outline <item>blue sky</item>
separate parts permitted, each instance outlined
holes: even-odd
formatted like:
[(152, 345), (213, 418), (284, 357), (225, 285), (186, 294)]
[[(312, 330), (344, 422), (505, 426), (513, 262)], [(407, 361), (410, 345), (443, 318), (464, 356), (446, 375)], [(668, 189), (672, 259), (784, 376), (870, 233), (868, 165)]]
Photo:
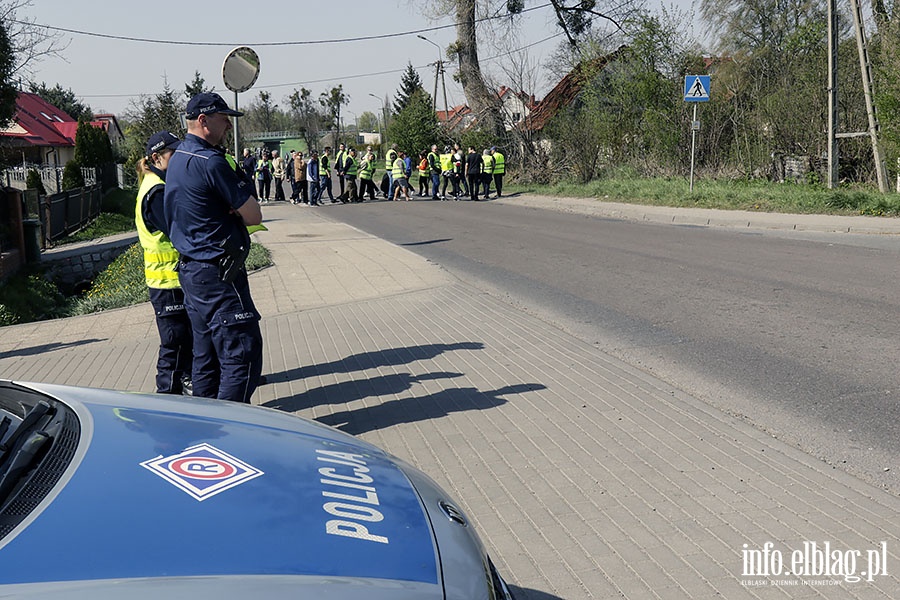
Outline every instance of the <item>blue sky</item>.
[[(380, 113), (382, 97), (393, 98), (408, 61), (416, 67), (426, 89), (431, 90), (435, 81), (432, 64), (438, 57), (438, 48), (416, 36), (423, 35), (444, 50), (456, 37), (451, 15), (427, 17), (421, 13), (421, 1), (393, 0), (327, 2), (307, 0), (256, 2), (229, 0), (201, 3), (166, 0), (144, 3), (103, 0), (80, 0), (73, 11), (73, 0), (34, 0), (17, 14), (44, 25), (109, 36), (210, 44), (206, 45), (165, 44), (65, 33), (61, 35), (69, 44), (62, 58), (45, 58), (33, 65), (33, 80), (70, 89), (97, 112), (123, 113), (133, 98), (161, 91), (165, 81), (179, 93), (197, 71), (232, 104), (235, 96), (223, 86), (221, 72), (223, 59), (234, 46), (249, 45), (260, 55), (261, 74), (254, 88), (239, 96), (239, 105), (246, 106), (264, 89), (282, 106), (292, 90), (307, 87), (316, 96), (340, 83), (351, 99), (345, 113), (351, 117), (366, 111)], [(479, 29), (479, 53), (483, 66), (499, 83), (504, 84), (499, 57), (512, 48), (528, 47), (529, 60), (539, 65), (545, 64), (561, 40), (553, 20), (553, 12), (546, 1), (532, 0), (525, 3), (530, 10), (514, 31), (507, 27), (490, 35)], [(452, 81), (452, 65), (446, 75), (448, 101), (451, 106), (465, 102), (461, 88)], [(555, 83), (543, 68), (533, 88), (539, 98)], [(380, 36), (376, 39), (315, 43), (311, 42)], [(676, 0), (674, 6), (690, 7), (690, 0)], [(495, 43), (504, 33), (509, 34), (509, 42)], [(438, 93), (438, 109), (443, 108), (443, 95)]]

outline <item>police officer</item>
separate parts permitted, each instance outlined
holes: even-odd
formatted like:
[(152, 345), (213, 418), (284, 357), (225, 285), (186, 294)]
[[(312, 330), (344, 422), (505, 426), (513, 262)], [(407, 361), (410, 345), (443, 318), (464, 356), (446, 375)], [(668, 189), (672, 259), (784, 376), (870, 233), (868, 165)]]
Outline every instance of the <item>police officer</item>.
[(247, 226), (260, 225), (262, 218), (260, 207), (253, 194), (252, 184), (238, 177), (217, 146), (224, 142), (233, 126), (230, 117), (243, 115), (229, 108), (224, 100), (216, 93), (201, 93), (192, 97), (186, 106), (187, 135), (170, 160), (164, 199), (165, 214), (172, 242), (181, 255), (178, 270), (194, 335), (193, 395), (248, 403), (259, 382), (262, 365), (262, 339), (259, 323), (260, 316), (253, 303), (244, 264), (250, 244)]
[(191, 392), (192, 348), (191, 324), (185, 308), (184, 295), (180, 285), (176, 268), (179, 260), (179, 255), (166, 233), (168, 229), (164, 218), (163, 201), (166, 173), (169, 160), (181, 141), (168, 131), (161, 131), (152, 135), (147, 142), (146, 154), (137, 165), (139, 183), (135, 211), (135, 223), (143, 252), (145, 278), (155, 315), (160, 341), (157, 363), (156, 388), (157, 393), (183, 394)]

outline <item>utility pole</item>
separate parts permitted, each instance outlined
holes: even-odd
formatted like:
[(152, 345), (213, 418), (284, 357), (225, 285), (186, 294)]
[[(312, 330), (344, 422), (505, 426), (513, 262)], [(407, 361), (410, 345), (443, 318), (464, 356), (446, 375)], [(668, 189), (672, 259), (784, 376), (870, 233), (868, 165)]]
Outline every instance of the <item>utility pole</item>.
[(828, 0), (828, 153), (827, 176), (827, 186), (830, 190), (837, 185), (838, 179), (839, 150), (837, 142), (838, 122), (837, 108), (838, 104), (838, 81), (837, 72), (838, 58), (837, 54), (838, 44), (838, 13), (836, 7), (837, 0)]
[(878, 131), (879, 127), (872, 97), (872, 75), (871, 64), (868, 59), (866, 42), (861, 13), (861, 8), (859, 0), (850, 0), (854, 21), (859, 58), (863, 84), (863, 88), (868, 118), (869, 128), (868, 132), (872, 142), (873, 150), (873, 156), (880, 193), (887, 193), (887, 180), (885, 164), (881, 156), (878, 140)]
[(434, 63), (435, 67), (435, 75), (433, 101), (433, 111), (436, 111), (436, 103), (438, 88), (438, 80), (439, 76), (442, 83), (445, 114), (445, 122), (449, 112), (449, 107), (447, 99), (446, 88), (444, 76), (444, 61), (442, 60), (441, 49), (438, 45), (429, 39), (422, 35), (417, 35), (417, 37), (435, 46), (438, 51), (438, 60)]

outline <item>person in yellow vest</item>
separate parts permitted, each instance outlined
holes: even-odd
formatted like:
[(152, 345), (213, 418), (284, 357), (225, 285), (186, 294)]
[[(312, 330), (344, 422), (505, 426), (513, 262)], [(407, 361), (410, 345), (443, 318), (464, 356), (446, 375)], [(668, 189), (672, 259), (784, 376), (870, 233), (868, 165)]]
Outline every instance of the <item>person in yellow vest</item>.
[(491, 148), (491, 154), (494, 160), (493, 173), (493, 179), (497, 198), (502, 197), (502, 191), (503, 177), (505, 173), (505, 157), (498, 148), (495, 146)]
[(453, 156), (450, 145), (444, 147), (444, 152), (439, 155), (439, 159), (441, 170), (442, 186), (440, 198), (443, 201), (447, 199), (446, 192), (451, 181), (451, 177), (453, 169)]
[(489, 149), (485, 148), (483, 151), (482, 162), (483, 160), (483, 168), (481, 178), (483, 189), (483, 199), (489, 199), (490, 195), (490, 187), (492, 180), (494, 165), (494, 160)]
[(346, 181), (346, 190), (339, 198), (343, 203), (352, 202), (357, 202), (361, 201), (358, 191), (356, 179), (359, 171), (359, 162), (357, 159), (357, 154), (355, 148), (350, 148), (347, 152), (343, 164), (343, 177)]
[(359, 195), (362, 200), (368, 192), (369, 199), (374, 201), (376, 198), (376, 187), (374, 181), (374, 174), (376, 170), (376, 157), (373, 151), (369, 149), (363, 158), (360, 164), (359, 171), (360, 186)]
[(387, 190), (385, 192), (385, 198), (393, 199), (394, 195), (393, 168), (395, 162), (398, 156), (397, 143), (391, 145), (391, 146), (386, 154), (385, 161), (385, 169), (388, 180)]
[(339, 192), (339, 197), (345, 196), (345, 163), (348, 153), (345, 148), (345, 144), (340, 143), (338, 152), (335, 156), (334, 169), (338, 177), (340, 193)]
[(150, 301), (155, 313), (160, 342), (157, 362), (156, 393), (182, 394), (191, 392), (191, 377), (193, 358), (193, 344), (191, 324), (185, 306), (185, 301), (176, 270), (180, 256), (169, 239), (163, 208), (165, 176), (169, 161), (180, 140), (167, 131), (160, 131), (150, 136), (146, 149), (146, 155), (137, 165), (139, 187), (136, 200), (135, 219), (139, 240), (143, 250), (145, 279), (149, 290)]
[(400, 151), (392, 166), (392, 173), (395, 190), (393, 200), (397, 202), (402, 191), (408, 202), (410, 199), (410, 188), (407, 175), (406, 176), (405, 152)]

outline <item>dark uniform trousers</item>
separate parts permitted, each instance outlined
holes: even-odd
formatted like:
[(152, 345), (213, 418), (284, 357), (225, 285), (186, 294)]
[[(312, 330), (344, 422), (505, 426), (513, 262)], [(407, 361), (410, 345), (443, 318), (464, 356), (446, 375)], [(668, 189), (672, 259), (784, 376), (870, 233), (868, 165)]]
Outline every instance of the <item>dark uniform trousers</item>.
[(187, 309), (192, 325), (194, 341), (193, 380), (193, 395), (248, 403), (259, 382), (262, 368), (262, 338), (259, 323), (260, 316), (253, 303), (246, 272), (242, 270), (231, 284), (220, 281), (217, 261), (197, 261), (183, 259), (179, 264), (179, 279), (187, 299)]
[(166, 289), (148, 288), (151, 304), (154, 308), (160, 340), (160, 344), (157, 363), (156, 392), (161, 393), (181, 394), (183, 390), (183, 380), (192, 376), (192, 325), (185, 308), (184, 293), (180, 288)]

